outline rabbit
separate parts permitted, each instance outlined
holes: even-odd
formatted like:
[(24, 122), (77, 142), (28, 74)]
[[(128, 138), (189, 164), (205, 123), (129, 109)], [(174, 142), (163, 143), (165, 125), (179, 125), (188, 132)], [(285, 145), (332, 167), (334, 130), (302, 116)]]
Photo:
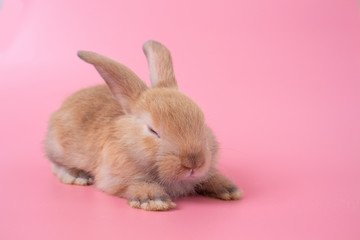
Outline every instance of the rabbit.
[(195, 102), (178, 90), (173, 68), (170, 52), (165, 46), (158, 42), (150, 40), (144, 43), (143, 50), (148, 62), (151, 84), (151, 89), (129, 68), (112, 59), (90, 51), (78, 51), (78, 57), (94, 66), (106, 83), (77, 91), (66, 99), (58, 110), (53, 113), (50, 118), (44, 146), (46, 155), (49, 160), (53, 174), (64, 184), (93, 185), (103, 192), (125, 198), (131, 207), (154, 211), (170, 210), (176, 207), (173, 199), (196, 193), (225, 200), (236, 200), (242, 198), (242, 192), (235, 184), (216, 169), (218, 154), (218, 144), (212, 130), (206, 125), (203, 112)]

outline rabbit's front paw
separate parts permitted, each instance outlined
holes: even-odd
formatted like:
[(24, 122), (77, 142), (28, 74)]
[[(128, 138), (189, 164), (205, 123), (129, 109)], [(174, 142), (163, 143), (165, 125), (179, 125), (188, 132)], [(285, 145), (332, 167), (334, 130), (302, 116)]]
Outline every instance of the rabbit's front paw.
[(237, 200), (241, 198), (243, 194), (241, 190), (234, 185), (228, 178), (219, 173), (218, 173), (206, 181), (201, 184), (196, 188), (196, 192), (203, 195), (212, 197), (224, 200)]
[(163, 189), (162, 187), (157, 184), (153, 183), (141, 182), (143, 183), (137, 183), (130, 186), (127, 191), (128, 204), (132, 207), (146, 210), (151, 211), (163, 211), (172, 209), (176, 207), (176, 204), (172, 201), (168, 195)]
[(237, 200), (241, 198), (242, 196), (242, 191), (239, 189), (234, 185), (229, 187), (225, 186), (218, 192), (220, 193), (213, 197), (216, 197), (223, 200)]

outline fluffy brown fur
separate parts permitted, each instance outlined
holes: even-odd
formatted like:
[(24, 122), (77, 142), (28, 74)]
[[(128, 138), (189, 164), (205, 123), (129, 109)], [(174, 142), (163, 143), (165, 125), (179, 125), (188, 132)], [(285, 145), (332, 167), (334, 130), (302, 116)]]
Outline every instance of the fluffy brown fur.
[(111, 59), (93, 52), (79, 51), (78, 56), (95, 67), (107, 84), (83, 89), (73, 94), (65, 100), (60, 108), (51, 115), (45, 143), (45, 150), (53, 172), (63, 183), (82, 185), (92, 184), (107, 193), (127, 198), (130, 206), (147, 210), (168, 210), (176, 206), (171, 199), (195, 193), (206, 195), (226, 200), (232, 200), (241, 198), (241, 191), (227, 178), (221, 174), (215, 167), (218, 149), (215, 137), (205, 122), (203, 113), (196, 103), (178, 90), (174, 75), (170, 53), (164, 45), (154, 41), (149, 41), (144, 44), (143, 49), (148, 61), (152, 88), (148, 88), (132, 71), (125, 66)]

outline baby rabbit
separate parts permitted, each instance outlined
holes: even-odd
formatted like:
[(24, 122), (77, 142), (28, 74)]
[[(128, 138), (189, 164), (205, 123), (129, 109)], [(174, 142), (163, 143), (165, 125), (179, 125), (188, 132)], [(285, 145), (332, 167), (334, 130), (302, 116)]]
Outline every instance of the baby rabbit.
[(51, 170), (63, 183), (81, 185), (93, 185), (107, 193), (126, 198), (131, 207), (157, 211), (173, 209), (176, 205), (171, 199), (196, 193), (226, 200), (235, 200), (240, 198), (242, 193), (230, 180), (219, 172), (215, 166), (217, 160), (218, 146), (214, 135), (205, 122), (203, 112), (196, 103), (178, 90), (173, 70), (170, 51), (157, 41), (148, 41), (142, 46), (148, 62), (152, 87), (150, 88), (131, 70), (117, 61), (93, 52), (79, 51), (78, 56), (84, 61), (93, 65), (105, 81), (105, 84), (83, 89), (69, 96), (51, 117), (45, 142), (45, 152), (51, 163)]

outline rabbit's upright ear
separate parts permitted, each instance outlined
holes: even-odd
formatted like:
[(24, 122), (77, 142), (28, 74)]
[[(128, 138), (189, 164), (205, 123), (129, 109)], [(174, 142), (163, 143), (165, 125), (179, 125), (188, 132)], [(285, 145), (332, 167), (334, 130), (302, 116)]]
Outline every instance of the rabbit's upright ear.
[(177, 83), (174, 74), (172, 62), (171, 55), (169, 51), (165, 46), (160, 43), (155, 41), (150, 40), (145, 42), (143, 46), (143, 50), (146, 56), (148, 63), (149, 67), (150, 77), (152, 87), (162, 87), (177, 88)]
[(78, 56), (83, 60), (91, 64), (95, 67), (107, 84), (115, 98), (119, 101), (126, 113), (131, 113), (131, 107), (135, 102), (141, 94), (144, 91), (148, 88), (144, 82), (132, 71), (127, 67), (116, 61), (112, 59), (96, 53), (87, 51), (78, 51)]

